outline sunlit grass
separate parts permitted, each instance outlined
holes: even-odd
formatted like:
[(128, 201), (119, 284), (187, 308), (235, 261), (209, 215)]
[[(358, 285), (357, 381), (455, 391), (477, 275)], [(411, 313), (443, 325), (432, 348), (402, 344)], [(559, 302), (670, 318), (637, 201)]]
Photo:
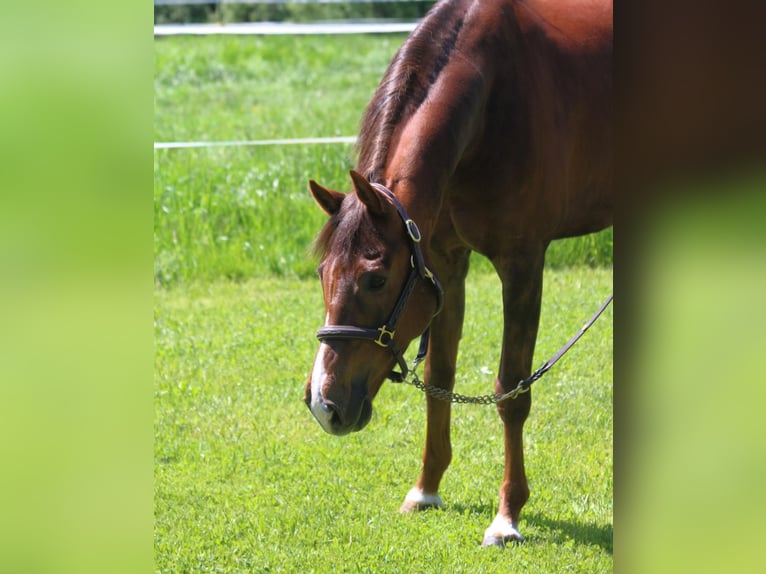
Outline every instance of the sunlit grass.
[[(362, 112), (396, 49), (405, 37), (398, 35), (343, 36), (162, 38), (155, 42), (155, 141), (221, 141), (295, 138), (355, 135)], [(260, 276), (309, 277), (316, 264), (306, 256), (307, 248), (324, 221), (324, 216), (310, 199), (306, 184), (310, 177), (342, 192), (351, 189), (347, 171), (355, 165), (352, 145), (328, 145), (156, 150), (154, 154), (154, 208), (155, 282), (166, 286), (193, 279), (243, 279)], [(546, 262), (552, 267), (583, 264), (594, 266), (612, 264), (612, 233), (611, 229), (596, 235), (553, 243)], [(489, 265), (479, 259), (476, 264), (487, 271)]]
[[(419, 472), (425, 421), (424, 398), (415, 388), (386, 384), (376, 399), (373, 419), (365, 431), (340, 438), (324, 434), (302, 402), (303, 388), (317, 344), (313, 333), (322, 322), (323, 306), (318, 281), (262, 278), (240, 282), (189, 283), (155, 291), (155, 564), (157, 572), (331, 572), (610, 572), (612, 568), (612, 338), (611, 308), (561, 362), (534, 387), (533, 409), (525, 430), (526, 460), (532, 496), (523, 513), (521, 527), (528, 543), (501, 551), (480, 548), (481, 536), (495, 513), (503, 463), (502, 430), (493, 407), (461, 405), (453, 408), (454, 459), (441, 487), (448, 510), (401, 517), (396, 510)], [(490, 393), (499, 355), (502, 319), (499, 280), (492, 274), (472, 273), (467, 286), (467, 315), (459, 362), (457, 391), (468, 394)], [(535, 365), (550, 356), (571, 336), (611, 290), (611, 270), (581, 268), (546, 272), (543, 314)]]
[[(482, 534), (495, 513), (503, 462), (501, 424), (493, 407), (455, 406), (453, 421), (454, 461), (441, 486), (448, 510), (401, 517), (396, 509), (419, 472), (425, 422), (424, 399), (414, 388), (386, 384), (378, 396), (369, 429), (340, 439), (323, 433), (302, 402), (303, 388), (317, 344), (313, 334), (324, 318), (321, 291), (306, 249), (326, 218), (307, 195), (306, 182), (310, 177), (341, 191), (349, 190), (347, 171), (354, 165), (352, 146), (346, 145), (155, 150), (155, 565), (158, 572), (508, 572), (609, 572), (612, 566), (612, 393), (611, 310), (537, 387), (525, 438), (531, 495), (521, 525), (527, 544), (502, 551), (479, 548)], [(230, 38), (167, 38), (155, 42), (155, 141), (273, 139), (356, 134), (359, 116), (403, 36)], [(580, 326), (611, 289), (611, 233), (551, 246), (536, 365), (556, 351)], [(499, 358), (502, 317), (499, 282), (485, 259), (476, 256), (468, 285), (468, 309), (459, 364), (458, 393), (489, 393)]]

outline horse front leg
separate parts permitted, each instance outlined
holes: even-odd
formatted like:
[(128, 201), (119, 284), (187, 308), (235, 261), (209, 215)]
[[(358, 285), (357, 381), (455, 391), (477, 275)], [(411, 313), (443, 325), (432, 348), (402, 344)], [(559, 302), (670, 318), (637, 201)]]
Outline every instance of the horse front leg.
[[(449, 263), (439, 266), (443, 271), (437, 272), (444, 289), (444, 306), (442, 312), (433, 319), (424, 373), (424, 383), (451, 391), (454, 387), (457, 352), (464, 317), (465, 291), (464, 283), (468, 268), (468, 252), (462, 252), (450, 258)], [(425, 445), (422, 458), (423, 464), (420, 476), (406, 497), (400, 509), (403, 513), (430, 508), (443, 508), (444, 504), (438, 492), (440, 482), (451, 461), (452, 453), (450, 434), (451, 403), (427, 395), (427, 424)]]
[[(495, 393), (505, 393), (516, 387), (519, 381), (530, 375), (539, 321), (542, 290), (542, 273), (546, 244), (535, 244), (516, 249), (511, 256), (494, 259), (493, 262), (502, 280), (503, 288), (504, 325), (502, 353), (499, 374), (495, 384)], [(530, 494), (524, 467), (523, 444), (523, 425), (529, 413), (531, 404), (531, 391), (497, 404), (497, 409), (504, 426), (505, 460), (504, 476), (499, 496), (499, 507), (495, 518), (484, 534), (483, 545), (493, 545), (502, 547), (509, 541), (524, 541), (518, 529), (519, 515)]]

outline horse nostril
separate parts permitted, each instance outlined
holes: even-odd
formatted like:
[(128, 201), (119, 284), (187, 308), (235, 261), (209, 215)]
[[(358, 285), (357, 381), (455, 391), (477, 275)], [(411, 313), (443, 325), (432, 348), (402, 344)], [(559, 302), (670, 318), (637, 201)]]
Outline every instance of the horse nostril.
[(323, 405), (322, 405), (326, 412), (330, 413), (330, 423), (333, 428), (336, 428), (342, 425), (342, 422), (339, 410), (336, 404), (329, 400), (323, 400)]
[(372, 413), (372, 405), (369, 397), (365, 397), (358, 404), (354, 404), (352, 410), (347, 407), (343, 408), (331, 400), (321, 398), (309, 406), (312, 412), (325, 431), (336, 436), (341, 436), (352, 432), (361, 430), (370, 420)]

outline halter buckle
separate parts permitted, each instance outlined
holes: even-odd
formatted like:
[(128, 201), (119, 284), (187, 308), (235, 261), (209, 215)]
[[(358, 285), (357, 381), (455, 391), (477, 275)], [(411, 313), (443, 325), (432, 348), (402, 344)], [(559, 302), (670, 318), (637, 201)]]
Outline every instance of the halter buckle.
[[(374, 340), (375, 343), (381, 347), (388, 348), (392, 342), (396, 331), (389, 331), (385, 325), (378, 328), (379, 335), (377, 339)], [(387, 335), (388, 339), (384, 340)]]

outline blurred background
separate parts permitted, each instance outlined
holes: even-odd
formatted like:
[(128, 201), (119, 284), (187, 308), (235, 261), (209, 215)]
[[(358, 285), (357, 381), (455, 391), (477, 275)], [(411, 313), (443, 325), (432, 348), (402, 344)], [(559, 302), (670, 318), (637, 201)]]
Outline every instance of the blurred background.
[[(4, 6), (0, 39), (0, 270), (0, 437), (3, 471), (0, 475), (0, 570), (40, 572), (121, 571), (149, 571), (152, 567), (152, 294), (155, 283), (153, 190), (154, 24), (177, 22), (176, 6), (86, 1), (75, 4), (43, 1)], [(764, 280), (764, 102), (766, 98), (763, 42), (764, 4), (742, 2), (644, 2), (615, 8), (619, 147), (614, 151), (620, 196), (615, 253), (617, 356), (615, 363), (616, 566), (619, 572), (761, 572), (766, 564), (760, 548), (766, 499), (761, 485), (766, 459), (763, 416)], [(234, 5), (188, 6), (188, 22), (234, 22)], [(255, 6), (241, 5), (239, 14), (251, 14)], [(379, 13), (359, 17), (399, 18)], [(287, 6), (259, 6), (276, 12)]]

